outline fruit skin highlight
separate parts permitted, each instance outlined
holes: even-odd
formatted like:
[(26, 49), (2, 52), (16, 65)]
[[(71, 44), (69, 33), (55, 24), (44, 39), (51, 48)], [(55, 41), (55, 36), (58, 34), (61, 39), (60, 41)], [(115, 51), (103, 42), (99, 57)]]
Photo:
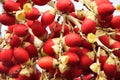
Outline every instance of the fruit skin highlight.
[[(29, 55), (27, 51), (21, 47), (16, 47), (18, 48), (14, 48), (13, 54), (16, 62), (17, 64), (21, 64), (27, 62), (29, 59)], [(22, 58), (21, 56), (22, 54)]]
[(7, 65), (8, 64), (11, 62), (13, 54), (13, 50), (10, 48), (6, 49), (2, 49), (0, 53), (0, 59), (2, 62), (2, 63)]
[(96, 31), (96, 25), (95, 21), (91, 20), (93, 19), (85, 18), (83, 22), (82, 21), (81, 29), (84, 34), (93, 33), (97, 32)]
[(114, 16), (111, 21), (111, 27), (113, 28), (120, 29), (120, 25), (119, 20), (120, 22), (120, 16), (118, 15), (119, 16)]
[(28, 33), (28, 29), (26, 25), (24, 24), (17, 24), (16, 27), (15, 26), (13, 30), (14, 34), (15, 34), (20, 37), (23, 37), (27, 35)]
[(53, 9), (51, 10), (49, 10), (43, 13), (42, 18), (41, 16), (41, 21), (42, 25), (48, 25), (52, 23), (54, 21), (55, 17), (55, 10)]
[(45, 28), (46, 27), (42, 25), (41, 22), (37, 21), (34, 21), (32, 25), (31, 26), (32, 31), (34, 35), (40, 38), (40, 37), (44, 36), (47, 32)]
[(96, 5), (99, 7), (97, 7), (98, 13), (98, 14), (102, 16), (106, 16), (111, 15), (114, 11), (115, 10), (114, 6), (110, 3), (104, 3)]
[(55, 53), (52, 47), (53, 45), (54, 47), (54, 41), (53, 43), (52, 39), (48, 39), (50, 40), (47, 40), (43, 47), (43, 50), (47, 55), (54, 56)]
[(3, 7), (6, 12), (10, 12), (19, 10), (20, 6), (19, 3), (15, 2), (11, 0), (12, 1), (5, 1), (3, 5)]
[(40, 15), (40, 13), (38, 9), (34, 7), (33, 7), (31, 11), (29, 12), (25, 12), (25, 17), (29, 20), (33, 20), (33, 21), (38, 19)]
[(0, 14), (0, 23), (4, 24), (5, 25), (11, 25), (15, 24), (15, 20), (16, 21), (15, 17), (10, 14), (4, 13), (2, 14)]
[(68, 52), (63, 53), (66, 55), (64, 56), (68, 56), (68, 64), (70, 65), (74, 65), (78, 63), (80, 59), (79, 58), (77, 54), (73, 52), (68, 51)]
[(116, 66), (114, 58), (111, 57), (113, 56), (109, 56), (105, 63), (104, 64), (103, 69), (106, 75), (110, 78), (115, 76), (115, 73), (117, 69), (117, 66)]
[(66, 35), (64, 39), (65, 44), (70, 47), (76, 47), (81, 45), (82, 40), (81, 36), (75, 33), (70, 33)]
[(65, 0), (67, 1), (62, 0), (58, 0), (56, 4), (56, 8), (60, 11), (64, 13), (67, 12), (69, 13), (74, 11), (74, 4), (70, 1), (72, 0)]
[(44, 56), (46, 57), (39, 58), (37, 63), (41, 68), (46, 69), (51, 69), (55, 67), (54, 62), (54, 60), (57, 60), (55, 58), (48, 56)]

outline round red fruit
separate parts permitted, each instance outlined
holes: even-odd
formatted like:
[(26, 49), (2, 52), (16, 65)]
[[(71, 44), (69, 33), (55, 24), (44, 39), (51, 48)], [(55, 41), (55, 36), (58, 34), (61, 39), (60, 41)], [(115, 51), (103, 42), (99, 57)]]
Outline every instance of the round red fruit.
[(54, 21), (55, 17), (55, 10), (53, 9), (51, 10), (49, 10), (43, 13), (42, 18), (41, 16), (41, 21), (42, 25), (48, 25), (52, 23)]
[(96, 25), (95, 21), (91, 20), (93, 19), (85, 18), (83, 22), (82, 21), (81, 29), (84, 34), (93, 33), (95, 33), (96, 29)]
[(37, 20), (39, 18), (40, 14), (39, 10), (36, 8), (34, 6), (30, 12), (25, 12), (25, 17), (29, 20)]
[(13, 55), (13, 51), (10, 47), (9, 49), (2, 49), (0, 53), (0, 60), (5, 64), (9, 64), (11, 61)]
[(22, 24), (17, 24), (16, 27), (15, 26), (13, 30), (14, 34), (15, 34), (20, 37), (25, 37), (28, 33), (28, 29), (26, 25)]
[(81, 45), (82, 40), (81, 36), (75, 33), (70, 33), (66, 35), (64, 39), (66, 45), (72, 47), (76, 47)]
[(41, 68), (46, 69), (52, 69), (54, 67), (54, 63), (52, 62), (54, 62), (54, 58), (49, 56), (47, 56), (39, 58), (37, 63)]
[(15, 2), (11, 0), (12, 1), (5, 1), (3, 5), (3, 7), (6, 12), (10, 12), (19, 10), (20, 6), (19, 3)]
[(0, 23), (2, 23), (4, 25), (11, 25), (15, 24), (15, 20), (16, 21), (14, 16), (13, 16), (10, 14), (4, 13), (0, 15)]
[(55, 53), (52, 47), (53, 46), (55, 45), (52, 39), (48, 39), (45, 43), (43, 47), (43, 51), (47, 54), (51, 56), (54, 56)]
[(14, 66), (10, 68), (8, 74), (13, 78), (17, 78), (19, 73), (21, 69), (21, 65), (14, 65)]
[(114, 16), (111, 21), (111, 27), (114, 28), (120, 29), (120, 21), (119, 23), (120, 19), (120, 16)]
[(69, 13), (74, 11), (74, 5), (71, 0), (58, 0), (56, 4), (56, 7), (59, 11), (64, 12), (69, 12)]
[(115, 10), (114, 6), (110, 3), (101, 3), (103, 4), (99, 4), (97, 10), (98, 10), (98, 14), (102, 16), (106, 16), (111, 15), (114, 11)]
[(18, 48), (14, 48), (13, 55), (14, 53), (14, 57), (17, 63), (19, 64), (20, 63), (24, 63), (28, 61), (29, 57), (29, 55), (27, 51), (21, 47), (16, 47)]
[(20, 46), (21, 42), (20, 38), (16, 35), (12, 35), (14, 36), (10, 38), (10, 46), (12, 47), (16, 47)]
[(33, 32), (35, 36), (40, 37), (41, 37), (48, 32), (46, 31), (45, 27), (46, 26), (44, 26), (38, 21), (34, 21), (32, 25), (31, 26), (32, 32)]

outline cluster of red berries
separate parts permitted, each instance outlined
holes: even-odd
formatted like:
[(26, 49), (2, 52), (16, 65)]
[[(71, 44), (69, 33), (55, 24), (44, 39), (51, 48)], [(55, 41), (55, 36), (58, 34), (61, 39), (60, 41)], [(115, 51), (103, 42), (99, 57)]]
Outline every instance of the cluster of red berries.
[[(87, 10), (75, 10), (75, 5), (72, 0), (55, 0), (57, 1), (47, 0), (4, 0), (2, 3), (4, 11), (0, 16), (0, 23), (9, 27), (0, 46), (0, 79), (5, 80), (119, 80), (120, 78), (120, 34), (119, 30), (120, 26), (120, 15), (114, 16), (113, 14), (116, 9), (113, 5), (109, 0), (82, 0), (83, 5), (85, 6)], [(47, 4), (51, 6), (51, 10), (48, 10), (44, 12), (40, 12), (40, 10), (33, 5), (43, 6)], [(40, 67), (42, 70), (41, 72), (36, 66), (36, 65)], [(49, 28), (50, 34), (48, 31), (46, 28)], [(79, 2), (78, 0), (73, 1)]]

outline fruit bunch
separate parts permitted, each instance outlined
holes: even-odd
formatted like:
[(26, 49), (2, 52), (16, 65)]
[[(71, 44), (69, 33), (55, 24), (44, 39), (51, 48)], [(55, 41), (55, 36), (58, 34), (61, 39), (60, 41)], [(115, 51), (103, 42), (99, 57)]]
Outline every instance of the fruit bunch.
[[(115, 11), (120, 9), (120, 6), (115, 7), (109, 0), (54, 0), (56, 1), (50, 0), (3, 0), (1, 2), (4, 10), (2, 14), (0, 14), (0, 23), (7, 26), (8, 28), (5, 34), (3, 39), (1, 39), (0, 44), (0, 80), (119, 80), (120, 78), (120, 21), (120, 15), (113, 15)], [(35, 7), (35, 5), (42, 6), (47, 5), (51, 6), (51, 9), (44, 12)], [(76, 10), (74, 2), (81, 2), (86, 9), (82, 9)]]

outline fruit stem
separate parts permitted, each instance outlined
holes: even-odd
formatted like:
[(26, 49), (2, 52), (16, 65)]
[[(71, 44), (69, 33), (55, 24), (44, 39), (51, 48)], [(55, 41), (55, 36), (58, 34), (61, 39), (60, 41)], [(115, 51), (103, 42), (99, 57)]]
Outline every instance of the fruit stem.
[(82, 38), (86, 40), (86, 38), (82, 32), (81, 29), (81, 23), (80, 25), (79, 20), (70, 15), (66, 15), (67, 19), (74, 23), (79, 29), (79, 33), (82, 37)]
[(96, 14), (97, 14), (96, 9), (97, 5), (96, 7), (95, 1), (87, 0), (81, 0), (83, 4), (83, 6), (84, 6), (90, 11)]
[(98, 76), (100, 73), (100, 61), (99, 63), (100, 51), (101, 47), (98, 47), (98, 50), (96, 54), (97, 59), (96, 62), (98, 64), (99, 68), (97, 72)]
[(62, 27), (60, 33), (60, 38), (59, 42), (60, 48), (59, 53), (59, 57), (61, 57), (63, 52), (62, 47), (63, 49), (63, 42), (62, 41), (64, 33), (64, 28), (66, 20), (66, 15), (65, 14), (61, 15), (63, 16), (63, 20)]
[(99, 46), (109, 53), (111, 53), (113, 51), (107, 47), (97, 38), (97, 41), (96, 41), (98, 45)]
[(46, 71), (43, 70), (41, 75), (40, 80), (49, 80), (48, 76), (47, 75)]

